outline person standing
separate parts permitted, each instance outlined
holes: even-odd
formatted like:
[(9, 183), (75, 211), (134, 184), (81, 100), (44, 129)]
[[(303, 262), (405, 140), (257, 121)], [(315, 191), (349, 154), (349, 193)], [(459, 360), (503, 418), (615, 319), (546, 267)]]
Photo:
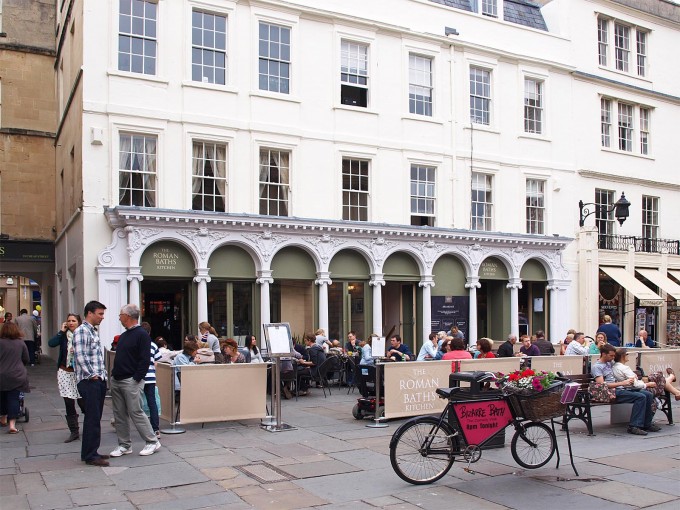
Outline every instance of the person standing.
[(75, 406), (76, 402), (84, 415), (84, 402), (77, 390), (77, 381), (74, 366), (74, 351), (73, 344), (74, 332), (83, 322), (78, 314), (68, 314), (66, 320), (62, 325), (60, 331), (47, 343), (51, 347), (59, 347), (59, 352), (57, 365), (58, 369), (57, 375), (59, 392), (65, 403), (66, 419), (70, 432), (69, 437), (63, 442), (68, 443), (80, 439), (78, 417)]
[(159, 411), (156, 399), (156, 362), (160, 361), (162, 355), (157, 344), (153, 340), (150, 345), (150, 362), (147, 373), (144, 379), (144, 393), (149, 411), (149, 420), (156, 437), (160, 437), (159, 416)]
[(34, 367), (35, 361), (35, 340), (37, 336), (37, 323), (28, 313), (27, 309), (21, 309), (19, 315), (16, 319), (15, 322), (19, 328), (23, 339), (29, 352), (30, 365)]
[[(127, 304), (121, 308), (119, 319), (126, 331), (121, 334), (119, 339), (112, 371), (111, 390), (112, 403), (116, 434), (118, 439), (118, 446), (110, 453), (110, 457), (118, 457), (132, 453), (130, 431), (130, 420), (134, 424), (138, 432), (146, 444), (139, 454), (143, 456), (151, 455), (157, 451), (161, 446), (149, 420), (144, 413), (141, 406), (141, 395), (144, 391), (145, 377), (149, 369), (151, 346), (151, 339), (149, 335), (139, 324), (140, 310), (135, 304)], [(153, 398), (155, 402), (155, 391)]]
[(0, 331), (0, 424), (4, 426), (9, 425), (8, 434), (17, 434), (16, 420), (19, 415), (20, 407), (20, 392), (29, 392), (29, 385), (27, 372), (25, 365), (30, 361), (26, 346), (20, 339), (21, 333), (16, 323), (5, 322)]
[(606, 334), (608, 344), (609, 344), (615, 347), (621, 347), (621, 331), (617, 325), (612, 323), (612, 318), (608, 315), (604, 315), (603, 319), (604, 323), (599, 327), (596, 333), (603, 332)]
[(101, 342), (96, 328), (104, 319), (106, 306), (97, 301), (90, 301), (84, 306), (84, 321), (74, 332), (73, 340), (74, 356), (74, 367), (77, 381), (77, 389), (84, 401), (84, 415), (81, 452), (81, 458), (86, 464), (103, 467), (109, 466), (108, 455), (99, 454), (98, 450), (101, 440), (101, 420), (106, 392), (106, 371)]

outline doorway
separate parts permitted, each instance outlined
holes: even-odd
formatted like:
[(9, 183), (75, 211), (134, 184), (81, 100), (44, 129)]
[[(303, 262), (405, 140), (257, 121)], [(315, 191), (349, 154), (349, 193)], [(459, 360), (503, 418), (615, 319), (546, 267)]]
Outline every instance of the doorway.
[(182, 349), (184, 335), (192, 333), (195, 328), (191, 328), (188, 315), (189, 305), (189, 286), (187, 281), (156, 281), (146, 278), (142, 283), (142, 320), (147, 322), (152, 326), (151, 338), (162, 336), (173, 350)]
[(329, 339), (339, 339), (343, 345), (349, 331), (355, 331), (359, 339), (365, 339), (369, 334), (366, 329), (366, 311), (365, 282), (355, 281), (335, 281), (329, 287), (328, 295)]

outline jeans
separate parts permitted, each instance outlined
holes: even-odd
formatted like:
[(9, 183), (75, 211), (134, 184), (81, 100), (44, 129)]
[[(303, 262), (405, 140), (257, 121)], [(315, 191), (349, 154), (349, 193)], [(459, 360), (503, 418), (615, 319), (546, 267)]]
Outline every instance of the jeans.
[(155, 383), (148, 383), (144, 385), (144, 393), (147, 401), (147, 405), (150, 413), (149, 420), (154, 431), (155, 432), (159, 430), (159, 416), (157, 404), (156, 400)]
[(616, 402), (621, 403), (632, 403), (633, 407), (629, 423), (629, 427), (635, 427), (645, 429), (651, 425), (653, 416), (651, 406), (654, 398), (652, 393), (646, 390), (632, 391), (628, 389), (619, 388), (616, 388)]
[(85, 379), (77, 383), (78, 391), (83, 400), (84, 406), (84, 410), (83, 431), (81, 437), (81, 460), (86, 461), (95, 459), (99, 457), (98, 449), (101, 441), (101, 419), (103, 411), (106, 392), (106, 382), (100, 379), (96, 380), (92, 379)]
[(29, 340), (31, 341), (24, 340), (24, 342), (27, 348), (29, 355), (29, 361), (30, 365), (34, 365), (35, 363), (35, 351), (36, 349), (34, 340)]
[(143, 379), (137, 383), (132, 377), (120, 380), (111, 379), (111, 392), (113, 412), (115, 423), (115, 427), (119, 445), (129, 449), (132, 443), (130, 433), (130, 420), (134, 424), (140, 436), (147, 444), (156, 442), (157, 438), (147, 417), (144, 413), (141, 406), (141, 394), (144, 389), (145, 384)]
[(14, 419), (19, 416), (20, 406), (20, 402), (19, 398), (20, 390), (16, 389), (17, 390), (1, 391), (0, 394), (0, 416), (7, 416), (8, 419)]

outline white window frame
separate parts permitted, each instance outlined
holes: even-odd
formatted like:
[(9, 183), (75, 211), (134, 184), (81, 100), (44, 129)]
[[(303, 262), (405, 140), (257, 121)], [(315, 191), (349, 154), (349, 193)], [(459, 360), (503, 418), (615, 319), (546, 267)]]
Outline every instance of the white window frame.
[[(220, 87), (224, 87), (228, 85), (230, 80), (229, 73), (230, 26), (230, 12), (206, 7), (201, 4), (190, 4), (189, 17), (190, 51), (189, 62), (190, 67), (189, 74), (189, 79), (194, 83), (198, 83)], [(224, 49), (216, 48), (217, 42), (212, 46), (195, 45), (193, 39), (193, 19), (194, 13), (199, 13), (204, 15), (217, 16), (225, 18), (224, 43)], [(208, 67), (214, 70), (213, 77), (213, 81), (206, 80), (206, 77), (202, 73), (202, 80), (197, 80), (194, 76), (194, 66), (195, 66), (193, 54), (194, 49), (201, 51), (211, 51), (216, 54), (222, 54), (224, 57), (224, 65), (222, 69), (224, 74), (224, 83), (218, 83), (216, 78), (217, 70), (220, 69), (216, 64), (209, 66), (202, 64), (198, 64), (201, 69)], [(203, 34), (205, 29), (201, 29)]]
[[(339, 69), (340, 73), (339, 88), (339, 104), (353, 108), (367, 109), (371, 107), (372, 66), (371, 49), (371, 43), (364, 40), (356, 39), (342, 35), (339, 42)], [(349, 97), (345, 98), (342, 91), (343, 87), (347, 87), (352, 89), (365, 90), (365, 105), (350, 103)], [(356, 67), (352, 67), (354, 49), (357, 48), (356, 57)], [(366, 52), (365, 58), (360, 51), (364, 47)], [(365, 70), (361, 65), (362, 59), (365, 63)], [(365, 78), (366, 83), (357, 83)], [(346, 79), (342, 75), (347, 75)]]
[[(616, 192), (612, 190), (597, 188), (595, 190), (595, 200), (594, 198), (595, 207), (596, 225), (598, 229), (599, 235), (615, 235), (615, 223), (613, 215), (613, 210), (609, 212), (609, 210), (616, 200)], [(602, 210), (603, 205), (607, 210), (604, 216), (601, 214)]]
[[(493, 230), (493, 223), (494, 193), (493, 189), (494, 181), (494, 175), (489, 173), (473, 171), (471, 175), (471, 194), (470, 229), (477, 231), (489, 231)], [(480, 196), (475, 193), (485, 193), (484, 200), (476, 200)], [(477, 208), (482, 207), (482, 215), (475, 214)]]
[(609, 98), (601, 97), (600, 103), (601, 131), (601, 143), (602, 147), (611, 148), (612, 117), (612, 100)]
[(526, 178), (526, 231), (530, 234), (545, 234), (545, 215), (546, 211), (545, 200), (545, 191), (547, 183), (544, 179)]
[[(160, 207), (159, 202), (160, 189), (159, 170), (160, 166), (159, 155), (161, 152), (161, 141), (158, 133), (135, 129), (134, 127), (126, 128), (122, 127), (116, 131), (116, 151), (114, 155), (116, 172), (115, 171), (116, 186), (111, 188), (116, 190), (115, 199), (111, 202), (121, 206), (152, 207), (156, 208)], [(122, 136), (131, 136), (131, 151), (134, 143), (134, 137), (154, 138), (156, 143), (155, 162), (155, 167), (154, 171), (143, 170), (139, 171), (125, 168), (121, 168), (120, 162), (122, 147)], [(142, 205), (132, 203), (132, 195), (130, 198), (130, 203), (121, 203), (121, 177), (123, 173), (129, 173), (131, 181), (135, 175), (141, 176), (143, 180), (147, 176), (152, 176), (154, 180), (153, 188), (149, 187), (147, 190), (153, 191), (153, 199), (151, 204), (145, 206), (147, 199), (144, 195)], [(147, 189), (143, 183), (141, 188), (134, 188), (130, 185), (126, 190), (131, 193), (133, 189), (145, 193)], [(143, 152), (145, 160), (149, 156)]]
[(598, 60), (599, 66), (618, 73), (622, 73), (648, 80), (649, 68), (649, 46), (651, 30), (645, 27), (641, 27), (629, 21), (613, 18), (605, 14), (598, 14), (597, 19)]
[[(292, 189), (291, 184), (293, 161), (293, 151), (289, 148), (282, 148), (275, 145), (263, 144), (257, 149), (257, 174), (258, 178), (257, 195), (257, 208), (258, 214), (265, 216), (291, 216), (291, 205), (292, 207), (291, 193)], [(288, 167), (287, 165), (288, 174), (287, 183), (275, 182), (261, 180), (262, 164), (261, 165), (262, 151), (269, 151), (270, 156), (272, 152), (285, 153), (288, 155)], [(271, 198), (262, 196), (263, 190), (262, 186), (270, 186), (280, 188), (285, 198), (284, 200)], [(286, 214), (271, 214), (271, 201), (278, 203), (285, 203), (286, 210)], [(281, 205), (276, 205), (276, 212), (281, 212)], [(262, 213), (263, 201), (266, 206), (266, 212)], [(279, 175), (283, 167), (279, 162)], [(267, 175), (267, 179), (271, 179), (270, 169)], [(266, 165), (271, 168), (270, 164)]]
[[(147, 76), (155, 77), (159, 75), (159, 69), (160, 59), (159, 55), (160, 47), (159, 41), (160, 37), (160, 2), (157, 0), (142, 0), (146, 4), (151, 4), (155, 5), (155, 17), (154, 21), (155, 36), (146, 36), (146, 18), (142, 17), (144, 29), (141, 34), (135, 32), (132, 27), (133, 19), (131, 19), (130, 31), (123, 31), (120, 23), (122, 14), (121, 15), (119, 1), (113, 3), (116, 14), (116, 18), (117, 35), (115, 48), (116, 62), (115, 69), (120, 72), (128, 74)], [(133, 56), (139, 56), (139, 53), (132, 53), (132, 49), (133, 39), (141, 39), (143, 47), (148, 40), (154, 51), (154, 56), (152, 57), (154, 66), (153, 73), (149, 73), (145, 72), (145, 53), (146, 49), (142, 49), (142, 71), (133, 71), (132, 66)], [(120, 50), (121, 40), (124, 36), (130, 38), (130, 51), (126, 53)], [(129, 54), (129, 64), (127, 69), (121, 69), (121, 54)], [(139, 19), (139, 17), (135, 17), (131, 10), (130, 17)]]
[(640, 154), (645, 155), (649, 155), (650, 149), (649, 145), (650, 141), (651, 128), (650, 125), (651, 109), (642, 106), (638, 108), (639, 122), (639, 126)]
[[(526, 134), (542, 136), (546, 134), (545, 113), (546, 81), (544, 78), (526, 75), (523, 81), (524, 85), (523, 89), (524, 93), (523, 115), (524, 133)], [(535, 90), (531, 90), (527, 87), (531, 87)], [(537, 96), (532, 98), (530, 94)]]
[[(437, 174), (437, 169), (436, 165), (411, 162), (409, 167), (410, 201), (410, 216), (412, 225), (420, 225), (420, 223), (413, 223), (413, 219), (426, 217), (431, 219), (429, 226), (435, 226), (437, 206), (436, 200), (437, 192), (436, 180)], [(414, 180), (414, 171), (417, 173)], [(432, 179), (427, 179), (431, 175)], [(430, 208), (430, 212), (426, 211)]]
[[(190, 160), (191, 176), (191, 181), (190, 185), (191, 192), (190, 209), (197, 211), (222, 212), (228, 212), (228, 207), (229, 183), (228, 179), (229, 173), (229, 143), (222, 141), (218, 141), (198, 137), (191, 139), (191, 156)], [(224, 166), (224, 177), (213, 176), (209, 178), (215, 181), (214, 185), (218, 191), (220, 186), (216, 183), (222, 181), (224, 190), (221, 196), (223, 201), (224, 209), (219, 209), (215, 206), (216, 198), (221, 195), (215, 194), (205, 194), (205, 181), (201, 185), (202, 192), (200, 194), (194, 191), (194, 184), (197, 179), (204, 181), (206, 178), (205, 174), (201, 175), (194, 174), (194, 146), (202, 143), (205, 155), (205, 145), (214, 145), (216, 150), (218, 146), (223, 147), (224, 151), (224, 160), (217, 160), (217, 149), (214, 153), (216, 157), (211, 159), (214, 165), (218, 164), (222, 162)], [(205, 201), (206, 197), (212, 197), (213, 201), (213, 209), (205, 209)], [(194, 198), (201, 196), (203, 207), (199, 208), (194, 208)], [(205, 171), (205, 166), (207, 159), (203, 156), (201, 168)]]
[[(626, 154), (645, 157), (651, 157), (651, 131), (654, 111), (654, 107), (625, 99), (621, 99), (602, 95), (600, 99), (600, 127), (601, 149)], [(605, 112), (605, 104), (609, 105), (608, 124)], [(607, 127), (609, 136), (607, 141), (606, 133)], [(614, 127), (614, 120), (617, 121)]]
[(637, 75), (641, 77), (646, 77), (647, 73), (647, 50), (648, 32), (636, 28), (636, 57)]
[[(484, 126), (491, 126), (492, 122), (492, 114), (493, 70), (483, 66), (470, 64), (469, 69), (468, 77), (469, 99), (469, 105), (470, 123), (477, 124)], [(482, 82), (475, 80), (475, 86), (473, 92), (473, 72), (478, 73), (488, 73), (488, 85)], [(481, 100), (482, 104), (486, 103), (486, 109), (478, 110), (475, 106), (473, 109), (473, 103), (477, 100)], [(478, 94), (480, 85), (483, 89), (488, 86), (488, 95), (484, 96), (482, 91), (482, 95)], [(480, 117), (472, 112), (480, 111), (482, 115), (481, 121), (477, 120)], [(486, 122), (483, 121), (484, 114), (486, 114)]]
[[(293, 32), (293, 27), (286, 23), (265, 19), (258, 19), (256, 23), (257, 67), (256, 65), (257, 85), (257, 89), (261, 92), (276, 95), (284, 95), (288, 96), (292, 93), (293, 79), (293, 51), (294, 47)], [(280, 29), (284, 29), (288, 31), (288, 59), (286, 60), (281, 54), (281, 49), (285, 47), (286, 43), (279, 38), (279, 41), (271, 41), (271, 28), (269, 29), (267, 42), (268, 40), (270, 44), (269, 52), (272, 43), (279, 43), (279, 57), (275, 58), (270, 54), (264, 56), (260, 50), (260, 44), (262, 40), (260, 37), (260, 31), (263, 23), (270, 27), (276, 27)], [(260, 68), (262, 61), (280, 66), (278, 74), (269, 74), (263, 75)], [(270, 90), (269, 85), (272, 77), (279, 80), (279, 86), (277, 90)], [(281, 73), (280, 68), (281, 64), (288, 64), (288, 76), (286, 77)], [(268, 86), (262, 89), (262, 80), (263, 76), (267, 77)], [(287, 90), (282, 90), (281, 83), (287, 83)]]
[(472, 11), (482, 16), (495, 19), (504, 19), (502, 14), (504, 8), (503, 4), (504, 0), (470, 0)]
[(634, 145), (635, 129), (634, 113), (635, 109), (634, 105), (626, 102), (617, 102), (617, 109), (618, 149), (624, 152), (633, 152)]
[(631, 27), (618, 21), (614, 21), (614, 46), (615, 56), (614, 61), (616, 70), (623, 72), (628, 73), (630, 68), (630, 55), (631, 31), (632, 33)]
[(659, 239), (659, 197), (644, 195), (642, 197), (642, 237), (645, 239)]
[[(348, 155), (343, 155), (341, 159), (341, 204), (342, 210), (341, 217), (343, 221), (350, 221), (365, 222), (370, 221), (370, 214), (371, 210), (370, 206), (371, 198), (370, 192), (371, 188), (371, 176), (372, 160), (368, 158)], [(359, 170), (359, 187), (358, 189), (352, 185), (352, 179), (355, 170)], [(365, 188), (362, 190), (364, 177), (360, 173), (364, 164), (366, 165)], [(345, 175), (348, 175), (350, 179), (349, 187), (345, 187)], [(346, 160), (349, 164), (349, 173), (345, 173), (345, 164)], [(365, 205), (360, 203), (362, 195), (365, 199)], [(365, 218), (362, 218), (361, 211), (365, 212)], [(359, 165), (359, 168), (354, 168), (354, 164)], [(347, 196), (348, 201), (344, 200)]]
[(600, 66), (606, 67), (608, 64), (609, 40), (609, 19), (598, 15), (597, 21), (598, 39), (598, 61)]
[[(413, 115), (428, 117), (433, 117), (434, 113), (434, 59), (432, 56), (410, 51), (408, 55), (409, 83), (409, 113)], [(418, 111), (420, 105), (422, 111)]]

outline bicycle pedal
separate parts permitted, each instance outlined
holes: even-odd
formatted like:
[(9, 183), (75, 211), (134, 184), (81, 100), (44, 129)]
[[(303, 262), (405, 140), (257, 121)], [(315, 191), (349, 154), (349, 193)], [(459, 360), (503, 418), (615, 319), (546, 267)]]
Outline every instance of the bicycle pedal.
[(475, 471), (467, 467), (462, 469), (464, 469), (465, 473), (466, 472), (470, 474), (475, 475), (476, 473)]

